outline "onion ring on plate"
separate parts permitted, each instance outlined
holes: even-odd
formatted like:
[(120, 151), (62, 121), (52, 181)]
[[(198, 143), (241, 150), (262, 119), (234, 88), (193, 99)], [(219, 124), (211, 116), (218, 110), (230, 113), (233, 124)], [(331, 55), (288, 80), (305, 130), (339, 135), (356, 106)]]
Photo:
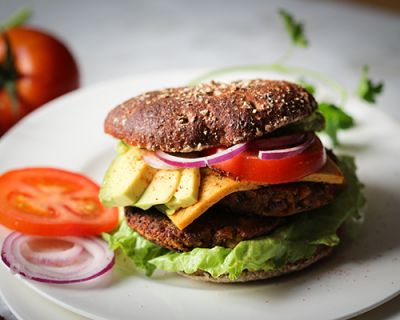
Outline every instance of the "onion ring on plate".
[(7, 236), (3, 243), (1, 254), (1, 259), (11, 271), (29, 279), (40, 282), (54, 284), (69, 284), (87, 281), (99, 277), (111, 269), (115, 260), (114, 254), (108, 247), (107, 243), (99, 238), (95, 237), (42, 237), (25, 235), (17, 232), (13, 232)]

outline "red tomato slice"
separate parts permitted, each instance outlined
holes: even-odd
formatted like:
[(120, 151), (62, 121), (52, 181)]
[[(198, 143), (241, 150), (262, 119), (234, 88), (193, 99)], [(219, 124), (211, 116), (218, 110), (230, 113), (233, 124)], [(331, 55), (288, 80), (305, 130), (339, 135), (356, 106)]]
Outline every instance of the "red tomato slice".
[(79, 174), (52, 168), (27, 168), (7, 172), (0, 176), (0, 223), (9, 228), (26, 234), (49, 236), (61, 236), (74, 235), (79, 236), (98, 235), (103, 232), (112, 230), (118, 223), (118, 209), (106, 209), (98, 200), (99, 186), (89, 179)]
[(258, 149), (249, 149), (235, 157), (220, 163), (212, 165), (212, 167), (222, 170), (241, 180), (257, 182), (262, 182), (270, 184), (275, 184), (291, 182), (298, 180), (320, 169), (325, 164), (326, 160), (325, 150), (320, 140), (315, 136), (314, 142), (308, 148), (298, 155), (277, 160), (262, 160), (258, 158)]

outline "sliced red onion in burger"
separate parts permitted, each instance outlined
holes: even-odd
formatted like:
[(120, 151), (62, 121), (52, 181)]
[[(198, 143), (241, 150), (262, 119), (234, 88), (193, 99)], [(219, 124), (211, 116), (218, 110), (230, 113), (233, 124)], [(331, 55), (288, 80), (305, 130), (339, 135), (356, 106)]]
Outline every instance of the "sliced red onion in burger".
[(193, 158), (187, 158), (171, 155), (162, 151), (157, 151), (156, 153), (157, 157), (167, 164), (172, 166), (189, 168), (196, 167), (205, 167), (211, 165), (228, 160), (238, 155), (247, 149), (249, 143), (240, 143), (226, 149), (226, 150), (216, 153), (212, 155), (208, 156)]
[(145, 162), (150, 166), (153, 168), (158, 169), (164, 169), (168, 170), (179, 169), (179, 167), (169, 165), (156, 156), (154, 152), (143, 150), (141, 150), (142, 157)]
[(305, 140), (306, 134), (304, 133), (294, 133), (296, 134), (291, 134), (283, 136), (274, 137), (255, 140), (251, 142), (250, 148), (259, 149), (263, 150), (264, 149), (270, 149), (286, 147), (297, 145)]
[(65, 284), (76, 283), (90, 280), (98, 277), (104, 274), (112, 268), (115, 259), (114, 254), (108, 247), (107, 243), (99, 238), (93, 237), (43, 237), (24, 235), (17, 232), (14, 232), (7, 236), (3, 243), (1, 254), (2, 261), (9, 267), (11, 271), (29, 279), (41, 282), (55, 284)]
[(159, 169), (174, 169), (183, 167), (187, 168), (192, 167), (204, 167), (226, 161), (240, 154), (249, 148), (257, 149), (261, 149), (259, 152), (259, 158), (262, 160), (274, 160), (292, 156), (299, 154), (312, 144), (314, 137), (314, 135), (310, 133), (298, 133), (284, 136), (262, 139), (235, 145), (215, 154), (208, 156), (193, 158), (186, 158), (173, 155), (160, 151), (155, 152), (156, 157), (150, 152), (144, 153), (143, 158), (150, 166)]
[(308, 132), (305, 136), (305, 140), (301, 143), (295, 146), (294, 146), (287, 148), (278, 149), (264, 150), (260, 150), (258, 154), (259, 159), (264, 160), (276, 160), (280, 159), (294, 156), (301, 153), (302, 152), (310, 146), (313, 142), (315, 138), (314, 134)]

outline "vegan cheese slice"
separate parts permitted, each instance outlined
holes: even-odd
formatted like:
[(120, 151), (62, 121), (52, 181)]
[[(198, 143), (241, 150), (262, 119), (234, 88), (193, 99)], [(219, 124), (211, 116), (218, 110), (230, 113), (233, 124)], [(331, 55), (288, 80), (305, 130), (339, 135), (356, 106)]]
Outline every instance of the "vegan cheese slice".
[[(225, 197), (232, 193), (240, 191), (253, 190), (264, 186), (260, 184), (236, 180), (229, 177), (222, 176), (209, 169), (203, 169), (201, 179), (198, 200), (194, 205), (179, 210), (174, 214), (169, 217), (176, 226), (181, 230), (190, 225), (193, 221), (199, 217), (211, 207)], [(326, 164), (320, 170), (305, 177), (298, 181), (315, 182), (334, 184), (340, 184), (344, 183), (344, 177), (337, 165), (328, 157)]]

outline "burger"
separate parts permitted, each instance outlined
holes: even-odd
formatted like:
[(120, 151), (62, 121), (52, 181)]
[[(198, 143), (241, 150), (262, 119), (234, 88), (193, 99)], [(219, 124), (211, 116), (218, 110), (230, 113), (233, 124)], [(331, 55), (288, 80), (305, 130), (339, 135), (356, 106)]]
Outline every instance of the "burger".
[(106, 172), (100, 192), (101, 202), (108, 207), (119, 207), (123, 216), (118, 229), (104, 236), (113, 249), (130, 258), (150, 275), (157, 269), (173, 272), (199, 280), (218, 282), (243, 282), (271, 278), (305, 268), (330, 254), (339, 243), (345, 222), (355, 218), (364, 202), (353, 159), (345, 156), (338, 157), (324, 147), (316, 132), (324, 129), (325, 119), (318, 111), (318, 104), (312, 95), (301, 86), (291, 82), (259, 79), (226, 83), (210, 82), (191, 87), (172, 88), (144, 93), (125, 102), (111, 110), (105, 121), (105, 132), (118, 140), (117, 155)]

